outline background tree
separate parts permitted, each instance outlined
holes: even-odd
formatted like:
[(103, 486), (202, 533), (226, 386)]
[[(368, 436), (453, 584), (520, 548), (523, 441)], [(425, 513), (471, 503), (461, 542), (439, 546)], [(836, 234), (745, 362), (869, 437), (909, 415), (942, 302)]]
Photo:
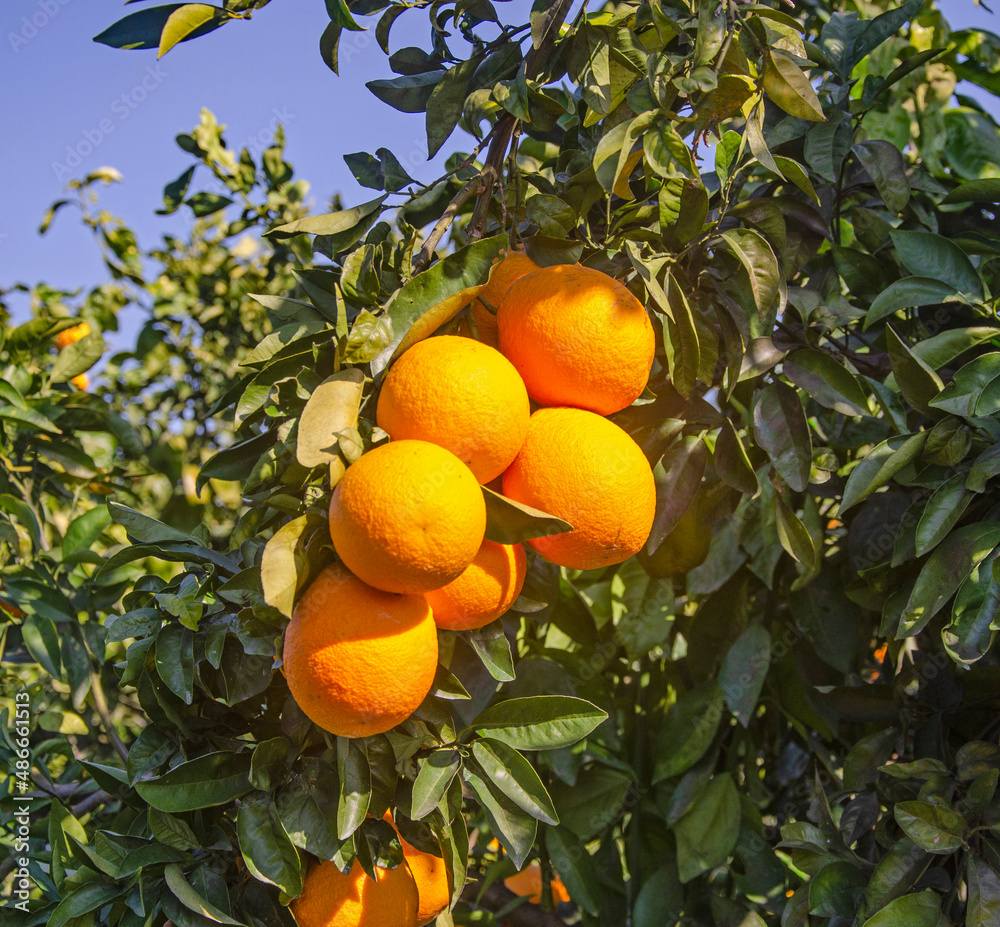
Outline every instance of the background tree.
[[(147, 720), (123, 766), (110, 754), (66, 764), (59, 785), (95, 784), (110, 797), (93, 818), (57, 811), (36, 838), (35, 873), (44, 896), (26, 923), (286, 923), (309, 856), (366, 866), (399, 863), (399, 842), (378, 819), (389, 806), (406, 840), (443, 854), (453, 881), (456, 923), (487, 923), (511, 899), (496, 880), (537, 857), (546, 889), (557, 870), (584, 924), (991, 924), (1000, 908), (996, 627), (998, 366), (996, 202), (1000, 201), (1000, 129), (972, 99), (954, 94), (959, 77), (995, 93), (1000, 39), (982, 31), (954, 33), (932, 5), (802, 3), (797, 10), (739, 3), (629, 2), (567, 18), (570, 3), (540, 4), (526, 24), (502, 24), (490, 3), (334, 4), (320, 50), (335, 71), (339, 36), (368, 14), (387, 53), (397, 19), (430, 15), (431, 49), (399, 48), (388, 59), (398, 77), (369, 84), (380, 100), (408, 112), (425, 112), (432, 155), (461, 127), (478, 141), (429, 186), (415, 184), (389, 150), (345, 155), (357, 178), (379, 194), (365, 205), (305, 218), (247, 207), (239, 220), (267, 224), (273, 270), (258, 270), (266, 318), (219, 279), (208, 289), (180, 246), (158, 258), (177, 275), (167, 317), (210, 330), (214, 305), (240, 309), (225, 324), (268, 333), (233, 372), (197, 357), (196, 340), (171, 342), (191, 386), (214, 401), (198, 483), (240, 480), (244, 510), (230, 532), (196, 527), (121, 496), (107, 510), (130, 544), (99, 549), (79, 588), (108, 590), (92, 621), (40, 613), (30, 593), (11, 594), (11, 629), (57, 641), (54, 621), (106, 630), (119, 666), (101, 668)], [(390, 361), (415, 340), (458, 326), (501, 249), (521, 243), (539, 264), (579, 261), (622, 279), (650, 309), (664, 337), (647, 395), (615, 417), (655, 464), (659, 508), (647, 551), (620, 567), (580, 574), (533, 560), (523, 596), (502, 622), (478, 632), (442, 633), (438, 686), (418, 713), (387, 735), (350, 741), (325, 735), (302, 716), (272, 664), (296, 594), (332, 557), (324, 519), (330, 488), (361, 451), (385, 438), (372, 424), (372, 398)], [(119, 47), (169, 48), (264, 4), (142, 8), (97, 37)], [(490, 537), (519, 540), (545, 530), (542, 521), (491, 496)], [(13, 484), (10, 531), (22, 562), (42, 560), (30, 536), (31, 486)], [(42, 313), (24, 341), (32, 364), (55, 325)], [(552, 912), (520, 907), (499, 920), (559, 924)], [(34, 423), (16, 417), (4, 433), (38, 448)], [(113, 587), (125, 566), (155, 558), (182, 567), (153, 566)], [(230, 231), (230, 204), (196, 198)], [(168, 443), (173, 419), (165, 408), (150, 433)], [(130, 387), (140, 403), (158, 395), (149, 378)], [(49, 742), (35, 735), (32, 760), (43, 771)], [(198, 154), (236, 177), (196, 134)], [(187, 196), (184, 180), (167, 188), (167, 207)], [(55, 379), (32, 373), (21, 398)], [(29, 407), (57, 423), (46, 396)], [(708, 548), (691, 557), (694, 541), (712, 531)]]

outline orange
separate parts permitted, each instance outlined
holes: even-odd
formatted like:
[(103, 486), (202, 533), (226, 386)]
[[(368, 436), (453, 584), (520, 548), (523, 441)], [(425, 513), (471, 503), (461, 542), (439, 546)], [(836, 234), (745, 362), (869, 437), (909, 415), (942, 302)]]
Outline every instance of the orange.
[(475, 558), (484, 536), (486, 520), (485, 503), (480, 485), (468, 467), (451, 452), (428, 442), (402, 439), (372, 449), (351, 465), (335, 489), (330, 508), (330, 532), (337, 554), (348, 568), (369, 585), (388, 592), (417, 593), (439, 588), (457, 578)]
[[(542, 878), (540, 866), (536, 861), (503, 881), (504, 885), (511, 891), (520, 896), (528, 896), (531, 903), (541, 904)], [(554, 872), (550, 884), (553, 904), (570, 901), (570, 897), (564, 885)]]
[(425, 598), (430, 604), (437, 627), (452, 630), (467, 630), (479, 628), (497, 619), (509, 609), (519, 595), (525, 579), (526, 559), (523, 544), (505, 545), (485, 539), (478, 553), (470, 565), (459, 577), (440, 589), (426, 593)]
[(86, 373), (82, 373), (72, 378), (70, 382), (77, 388), (82, 391), (87, 391), (89, 384), (89, 378)]
[(80, 340), (91, 332), (89, 324), (84, 321), (74, 326), (64, 329), (55, 335), (54, 340), (57, 347), (61, 350), (75, 343)]
[(654, 331), (644, 307), (623, 284), (596, 270), (578, 265), (559, 265), (543, 268), (517, 280), (509, 287), (498, 311), (500, 349), (521, 374), (531, 398), (541, 405), (578, 407), (607, 415), (629, 406), (645, 389), (655, 353)]
[[(409, 867), (418, 889), (418, 898), (417, 927), (423, 927), (436, 919), (439, 915), (450, 907), (451, 897), (446, 868), (443, 859), (430, 853), (420, 850), (405, 841), (396, 829), (399, 836), (405, 862)], [(387, 811), (383, 819), (395, 827), (391, 814)]]
[(394, 439), (414, 439), (427, 441), (450, 450), (466, 464), (481, 483), (487, 483), (502, 473), (515, 457), (527, 432), (530, 404), (523, 381), (511, 363), (492, 347), (458, 336), (438, 336), (419, 342), (403, 354), (386, 376), (377, 404), (377, 424)]
[(626, 432), (608, 420), (586, 410), (566, 408), (544, 408), (532, 414), (528, 436), (517, 458), (502, 478), (505, 496), (566, 520), (574, 530), (527, 541), (538, 553), (555, 564), (578, 569), (591, 569), (622, 562), (643, 548), (651, 529), (655, 510), (655, 489), (652, 471), (641, 449)]
[(437, 669), (438, 653), (437, 634), (429, 606), (421, 596), (391, 594), (371, 588), (338, 564), (326, 568), (307, 589), (296, 606), (284, 635), (283, 670), (292, 696), (312, 722), (340, 737), (362, 737), (386, 732), (410, 716), (429, 693)]
[(498, 309), (507, 291), (514, 281), (541, 268), (523, 252), (515, 251), (507, 251), (504, 256), (494, 263), (489, 280), (470, 305), (470, 312), (475, 322), (480, 341), (495, 348), (499, 346), (497, 319), (493, 311), (487, 308), (483, 301), (489, 302), (494, 311)]
[(378, 881), (372, 880), (356, 860), (348, 874), (344, 875), (332, 861), (319, 861), (311, 866), (304, 881), (302, 894), (291, 902), (290, 908), (299, 927), (417, 927), (418, 888), (405, 861), (395, 869), (377, 869)]

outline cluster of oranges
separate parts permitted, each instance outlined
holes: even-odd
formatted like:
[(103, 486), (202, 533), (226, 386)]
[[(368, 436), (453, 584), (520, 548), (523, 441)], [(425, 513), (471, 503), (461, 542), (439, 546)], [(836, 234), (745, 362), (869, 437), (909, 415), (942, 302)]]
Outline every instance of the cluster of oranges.
[[(57, 348), (61, 351), (80, 340), (91, 332), (88, 322), (81, 322), (76, 325), (62, 330), (55, 335), (54, 340)], [(87, 390), (89, 383), (89, 378), (86, 373), (82, 373), (72, 378), (70, 382), (80, 390)]]
[[(644, 307), (621, 282), (581, 265), (540, 267), (520, 252), (509, 252), (469, 309), (475, 338), (447, 334), (427, 339), (406, 350), (386, 375), (377, 401), (376, 422), (392, 439), (360, 456), (337, 484), (330, 505), (329, 529), (340, 562), (324, 570), (307, 588), (295, 608), (284, 638), (283, 670), (293, 697), (314, 723), (338, 736), (361, 737), (388, 731), (411, 715), (431, 691), (438, 664), (437, 628), (469, 631), (496, 620), (513, 605), (525, 580), (526, 560), (523, 544), (500, 544), (486, 539), (486, 506), (481, 486), (491, 483), (507, 498), (565, 520), (573, 530), (527, 541), (540, 556), (568, 568), (593, 569), (625, 561), (644, 546), (652, 525), (655, 501), (653, 473), (640, 447), (606, 416), (630, 406), (646, 388), (655, 350), (654, 332)], [(420, 852), (408, 847), (406, 864), (372, 883), (357, 865), (345, 876), (330, 862), (313, 866), (293, 910), (302, 927), (390, 923), (404, 927), (430, 922), (447, 904), (447, 885), (440, 859), (432, 877), (423, 872), (415, 895), (407, 887)]]

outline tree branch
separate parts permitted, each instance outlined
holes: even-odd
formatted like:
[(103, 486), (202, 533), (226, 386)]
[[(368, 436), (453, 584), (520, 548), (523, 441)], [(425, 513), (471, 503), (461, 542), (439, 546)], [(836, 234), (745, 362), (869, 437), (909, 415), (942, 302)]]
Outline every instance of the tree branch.
[[(496, 124), (482, 175), (484, 189), (478, 196), (469, 227), (469, 238), (476, 241), (483, 236), (494, 186), (502, 177), (502, 165), (519, 119), (506, 112)], [(557, 39), (563, 22), (572, 5), (572, 0), (556, 0), (546, 14), (546, 18), (541, 27), (541, 41), (533, 47), (525, 58), (525, 75), (528, 80), (535, 79), (542, 73)]]
[(445, 233), (466, 202), (474, 195), (481, 191), (484, 179), (484, 174), (477, 174), (454, 197), (438, 221), (413, 261), (413, 274), (419, 273), (430, 261), (437, 246)]
[(91, 670), (91, 691), (94, 698), (95, 707), (110, 740), (122, 760), (127, 761), (129, 752), (117, 734), (110, 713), (107, 701), (99, 675)]

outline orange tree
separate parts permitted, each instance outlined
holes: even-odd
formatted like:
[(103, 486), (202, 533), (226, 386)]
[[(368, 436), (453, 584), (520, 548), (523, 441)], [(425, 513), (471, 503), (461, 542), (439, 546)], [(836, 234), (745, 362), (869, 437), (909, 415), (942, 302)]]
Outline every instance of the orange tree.
[[(975, 100), (954, 93), (959, 78), (997, 92), (1000, 40), (987, 32), (953, 32), (932, 4), (802, 2), (796, 9), (758, 4), (643, 0), (568, 16), (570, 3), (537, 4), (527, 23), (502, 23), (490, 2), (328, 2), (331, 20), (319, 48), (334, 71), (339, 40), (366, 15), (387, 54), (395, 23), (430, 15), (431, 48), (399, 47), (388, 60), (397, 76), (368, 85), (385, 104), (426, 115), (429, 151), (437, 153), (459, 128), (478, 140), (429, 185), (412, 180), (389, 150), (345, 155), (358, 180), (378, 192), (367, 204), (275, 225), (266, 236), (299, 259), (294, 287), (260, 298), (273, 329), (248, 356), (214, 409), (228, 412), (235, 442), (206, 460), (196, 481), (240, 480), (243, 511), (231, 536), (212, 539), (111, 503), (130, 544), (109, 551), (96, 580), (133, 558), (161, 557), (184, 567), (140, 580), (101, 612), (108, 635), (127, 648), (113, 673), (148, 721), (124, 760), (80, 765), (109, 797), (96, 816), (60, 812), (30, 834), (35, 900), (13, 923), (288, 924), (310, 858), (367, 869), (400, 865), (401, 841), (381, 817), (388, 808), (406, 842), (444, 857), (455, 907), (439, 923), (585, 924), (986, 925), (1000, 910), (996, 627), (1000, 413), (1000, 327), (996, 322), (1000, 129)], [(532, 558), (523, 593), (503, 619), (477, 631), (441, 632), (434, 693), (400, 726), (371, 738), (335, 738), (308, 722), (272, 665), (297, 596), (334, 559), (325, 520), (331, 489), (361, 452), (385, 440), (373, 413), (383, 376), (402, 350), (436, 332), (459, 331), (499, 252), (514, 245), (542, 265), (579, 262), (621, 279), (646, 306), (661, 338), (648, 391), (612, 419), (636, 439), (654, 468), (658, 499), (652, 534), (639, 558), (594, 572), (569, 571)], [(264, 7), (264, 2), (141, 8), (97, 37), (109, 45), (163, 50)], [(565, 524), (487, 492), (489, 539), (510, 542), (559, 532)], [(540, 865), (540, 905), (517, 906), (499, 881), (533, 859)], [(572, 900), (552, 911), (554, 872)]]

